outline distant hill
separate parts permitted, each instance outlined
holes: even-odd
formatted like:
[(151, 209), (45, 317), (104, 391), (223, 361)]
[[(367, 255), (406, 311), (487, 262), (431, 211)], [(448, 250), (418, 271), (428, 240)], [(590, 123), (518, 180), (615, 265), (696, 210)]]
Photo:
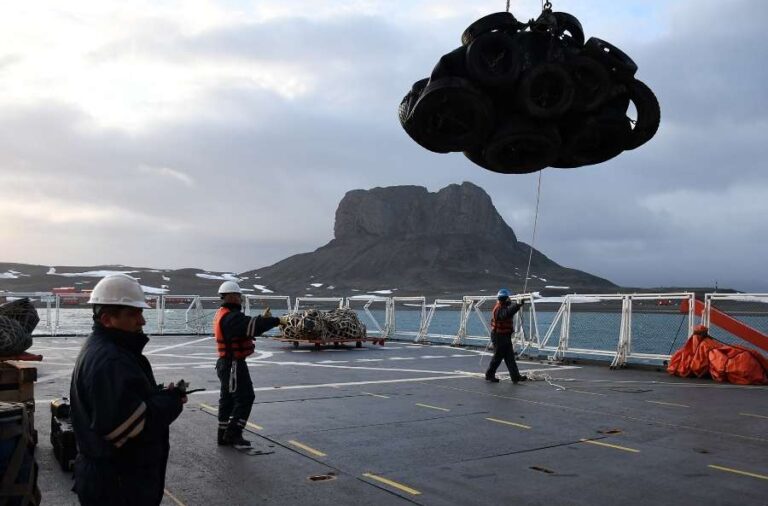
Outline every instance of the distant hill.
[[(245, 273), (250, 276), (259, 276), (280, 293), (302, 293), (313, 288), (313, 283), (333, 292), (370, 291), (398, 294), (429, 294), (441, 296), (494, 292), (500, 287), (507, 287), (514, 291), (522, 291), (530, 249), (528, 245), (517, 240), (514, 232), (503, 220), (486, 192), (474, 184), (449, 185), (434, 194), (419, 186), (400, 186), (349, 191), (338, 205), (335, 217), (334, 239), (313, 252), (295, 255), (268, 267)], [(543, 290), (549, 286), (580, 292), (615, 291), (619, 288), (610, 281), (578, 270), (562, 267), (534, 248), (528, 290)]]
[[(430, 297), (447, 297), (468, 294), (494, 293), (499, 287), (507, 287), (514, 291), (522, 291), (530, 249), (502, 219), (486, 192), (474, 184), (466, 182), (447, 186), (434, 194), (419, 186), (400, 186), (349, 191), (338, 205), (335, 217), (334, 238), (327, 244), (312, 252), (292, 256), (270, 266), (238, 274), (210, 272), (192, 268), (171, 270), (161, 270), (143, 267), (115, 266), (71, 267), (0, 263), (0, 291), (26, 292), (49, 291), (56, 287), (71, 286), (81, 290), (91, 288), (107, 272), (125, 272), (139, 279), (149, 293), (198, 294), (214, 295), (221, 280), (237, 278), (250, 293), (271, 293), (295, 296), (345, 296), (373, 293), (385, 295), (424, 295)], [(619, 287), (607, 280), (582, 271), (560, 266), (534, 248), (528, 291), (575, 292), (617, 292)]]

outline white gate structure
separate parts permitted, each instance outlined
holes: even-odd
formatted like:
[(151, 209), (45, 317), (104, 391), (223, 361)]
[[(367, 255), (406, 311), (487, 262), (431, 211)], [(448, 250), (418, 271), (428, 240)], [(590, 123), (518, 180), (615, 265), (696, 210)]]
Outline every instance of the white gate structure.
[[(641, 328), (633, 322), (633, 315), (640, 315), (640, 305), (648, 302), (658, 305), (669, 303), (669, 313), (680, 314), (676, 309), (683, 300), (689, 300), (689, 310), (682, 318), (679, 327), (672, 340), (673, 347), (683, 323), (687, 322), (686, 331), (683, 341), (691, 334), (695, 318), (693, 310), (694, 293), (670, 293), (666, 294), (621, 294), (567, 295), (540, 345), (540, 350), (553, 353), (548, 357), (553, 360), (561, 360), (569, 356), (592, 356), (612, 358), (611, 367), (625, 366), (630, 359), (661, 361), (669, 359), (670, 353), (657, 353), (643, 352), (641, 347), (633, 346), (633, 333), (645, 337), (647, 332), (647, 326)], [(605, 321), (600, 325), (595, 325), (595, 318), (588, 319), (583, 316), (590, 313), (594, 316), (599, 315)], [(556, 346), (549, 344), (557, 330), (559, 334)], [(604, 330), (598, 337), (597, 332), (597, 327), (610, 330), (607, 334)], [(655, 340), (668, 339), (668, 336), (656, 335)], [(647, 314), (654, 315), (662, 314), (658, 309)], [(657, 324), (662, 333), (666, 330)], [(614, 331), (610, 332), (612, 326)]]
[[(415, 342), (425, 342), (435, 340), (442, 341), (449, 340), (453, 343), (465, 330), (462, 326), (464, 322), (463, 317), (465, 313), (468, 302), (464, 300), (435, 299), (428, 312), (424, 326), (424, 331), (415, 340)], [(458, 327), (457, 331), (449, 334), (441, 331), (430, 331), (436, 312), (442, 308), (451, 308), (459, 310), (458, 318)]]
[(306, 308), (317, 308), (324, 305), (334, 308), (344, 308), (344, 297), (296, 297), (293, 312), (299, 312), (303, 303)]
[[(422, 341), (427, 331), (427, 309), (426, 298), (422, 296), (420, 297), (391, 297), (390, 314), (389, 318), (390, 326), (390, 337), (394, 339), (397, 336), (404, 336), (413, 337), (415, 342)], [(404, 330), (398, 327), (398, 321), (396, 315), (396, 308), (398, 304), (410, 307), (409, 311), (417, 311), (418, 324), (410, 326), (416, 330)]]
[[(393, 312), (392, 306), (393, 302), (391, 298), (371, 295), (360, 295), (347, 298), (344, 307), (354, 310), (358, 312), (362, 311), (366, 318), (360, 319), (366, 324), (367, 334), (389, 339), (392, 330), (391, 319)], [(373, 304), (382, 305), (383, 303), (384, 321), (380, 322), (375, 316), (370, 309)], [(362, 303), (363, 305), (361, 309), (354, 307)]]
[(710, 335), (729, 344), (733, 343), (752, 348), (757, 348), (752, 344), (737, 338), (726, 330), (712, 324), (712, 314), (722, 308), (727, 314), (726, 318), (730, 317), (736, 319), (740, 323), (749, 327), (763, 334), (768, 336), (768, 293), (741, 293), (737, 294), (711, 293), (705, 295), (704, 307), (701, 317), (702, 324), (708, 326)]

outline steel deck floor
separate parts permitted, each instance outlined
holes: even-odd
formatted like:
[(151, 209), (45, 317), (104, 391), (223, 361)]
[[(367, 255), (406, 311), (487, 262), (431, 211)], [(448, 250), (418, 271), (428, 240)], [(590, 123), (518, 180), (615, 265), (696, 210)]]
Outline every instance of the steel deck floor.
[[(588, 505), (650, 503), (684, 505), (768, 505), (768, 388), (714, 384), (710, 381), (673, 378), (662, 372), (629, 369), (612, 371), (606, 366), (563, 366), (520, 361), (521, 370), (533, 371), (538, 380), (514, 385), (508, 381), (489, 385), (478, 374), (490, 361), (480, 350), (390, 342), (383, 346), (328, 348), (318, 351), (269, 340), (257, 340), (257, 354), (248, 360), (257, 396), (248, 427), (254, 447), (274, 453), (252, 456), (215, 445), (218, 381), (213, 367), (216, 359), (213, 338), (189, 337), (153, 337), (147, 347), (158, 381), (186, 380), (209, 391), (191, 395), (183, 413), (171, 428), (171, 450), (163, 505), (313, 504), (463, 504)], [(78, 504), (71, 490), (71, 474), (60, 471), (49, 442), (50, 399), (68, 394), (71, 367), (84, 338), (37, 338), (31, 351), (44, 354), (36, 387), (36, 426), (41, 437), (37, 452), (44, 505)]]

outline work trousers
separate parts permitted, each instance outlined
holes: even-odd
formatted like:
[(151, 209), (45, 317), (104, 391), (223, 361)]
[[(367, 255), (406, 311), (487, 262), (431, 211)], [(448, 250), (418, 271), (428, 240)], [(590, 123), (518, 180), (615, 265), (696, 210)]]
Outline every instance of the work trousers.
[[(219, 428), (224, 429), (231, 433), (241, 433), (247, 423), (255, 397), (253, 390), (253, 385), (245, 359), (235, 360), (224, 358), (219, 358), (216, 364), (217, 375), (220, 380), (220, 394), (218, 414)], [(230, 393), (230, 377), (233, 361), (235, 365), (236, 390)]]
[(503, 360), (508, 368), (512, 381), (518, 381), (521, 377), (515, 360), (514, 351), (511, 339), (511, 333), (507, 334), (498, 334), (492, 331), (491, 338), (494, 348), (494, 353), (486, 373), (486, 377), (494, 377), (499, 366)]

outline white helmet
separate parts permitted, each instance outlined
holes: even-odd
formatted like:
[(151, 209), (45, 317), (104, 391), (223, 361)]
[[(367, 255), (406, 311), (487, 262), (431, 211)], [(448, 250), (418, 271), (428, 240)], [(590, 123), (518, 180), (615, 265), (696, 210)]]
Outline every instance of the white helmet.
[(151, 308), (146, 302), (143, 290), (137, 280), (125, 274), (114, 274), (102, 278), (96, 285), (91, 293), (88, 304), (97, 305), (113, 305), (126, 306), (138, 308)]
[(218, 293), (224, 295), (222, 294), (234, 293), (241, 294), (242, 291), (239, 285), (235, 281), (226, 281), (221, 284), (218, 290)]

